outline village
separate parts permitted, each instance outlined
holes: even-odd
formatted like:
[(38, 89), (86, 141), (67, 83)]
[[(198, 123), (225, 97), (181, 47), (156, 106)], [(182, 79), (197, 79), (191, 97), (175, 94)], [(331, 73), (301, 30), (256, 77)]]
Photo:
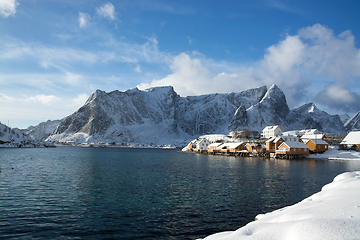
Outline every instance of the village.
[(211, 138), (210, 135), (203, 136), (193, 140), (182, 150), (185, 151), (211, 155), (221, 155), (247, 157), (280, 158), (278, 159), (294, 159), (307, 157), (310, 154), (321, 154), (327, 151), (331, 142), (332, 145), (337, 145), (339, 149), (346, 150), (346, 149), (359, 151), (360, 147), (360, 131), (353, 131), (344, 137), (330, 137), (316, 129), (298, 130), (283, 132), (279, 125), (274, 126), (268, 126), (264, 128), (261, 134), (261, 138), (245, 138), (241, 131), (234, 131), (224, 138)]

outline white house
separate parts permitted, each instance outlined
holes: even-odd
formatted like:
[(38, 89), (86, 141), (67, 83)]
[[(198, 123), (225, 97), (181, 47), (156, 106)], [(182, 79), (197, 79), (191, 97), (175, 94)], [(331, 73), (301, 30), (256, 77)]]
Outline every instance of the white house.
[(283, 136), (279, 136), (286, 142), (299, 142), (299, 138), (296, 136), (289, 136), (281, 135)]
[(348, 134), (343, 140), (343, 141), (339, 144), (344, 145), (351, 147), (354, 146), (360, 148), (360, 131), (352, 131), (348, 133)]
[(282, 134), (282, 128), (281, 130), (280, 126), (276, 125), (277, 126), (268, 126), (263, 129), (262, 133), (262, 137), (268, 139), (274, 137), (275, 137)]
[(198, 138), (200, 139), (196, 139), (190, 142), (188, 146), (188, 149), (192, 149), (196, 151), (203, 151), (208, 150), (208, 145), (209, 147), (210, 143), (206, 138)]

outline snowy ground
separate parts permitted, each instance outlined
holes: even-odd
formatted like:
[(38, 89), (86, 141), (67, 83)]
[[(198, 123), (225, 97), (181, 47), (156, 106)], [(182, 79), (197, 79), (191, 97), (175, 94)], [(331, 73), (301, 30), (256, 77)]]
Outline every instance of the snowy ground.
[(294, 205), (277, 210), (269, 213), (256, 216), (258, 220), (250, 223), (243, 227), (235, 231), (218, 233), (207, 237), (203, 240), (237, 240), (241, 239), (256, 240), (260, 239), (275, 240), (283, 240), (288, 239), (297, 240), (324, 239), (328, 240), (337, 239), (347, 240), (354, 239), (360, 239), (360, 171), (355, 172), (350, 172), (341, 174), (334, 178), (333, 182), (324, 186), (320, 192), (316, 193), (300, 202)]
[(313, 159), (317, 158), (320, 159), (339, 160), (360, 160), (360, 152), (353, 151), (349, 150), (338, 150), (338, 147), (333, 146), (329, 146), (329, 150), (325, 152), (322, 154), (312, 154), (307, 157)]

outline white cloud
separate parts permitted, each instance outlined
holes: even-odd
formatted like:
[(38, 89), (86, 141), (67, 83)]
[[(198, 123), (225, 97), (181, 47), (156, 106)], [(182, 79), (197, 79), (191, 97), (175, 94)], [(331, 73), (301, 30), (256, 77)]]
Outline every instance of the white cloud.
[(168, 54), (160, 52), (158, 48), (158, 42), (155, 36), (147, 38), (146, 42), (142, 44), (135, 43), (131, 43), (124, 41), (119, 41), (110, 37), (105, 39), (103, 43), (99, 43), (98, 46), (102, 49), (96, 51), (84, 50), (77, 48), (50, 46), (48, 46), (38, 43), (25, 42), (17, 39), (11, 38), (0, 40), (0, 59), (9, 60), (20, 60), (30, 57), (38, 61), (41, 67), (45, 68), (54, 67), (60, 69), (73, 67), (76, 64), (93, 64), (98, 63), (105, 64), (111, 61), (114, 62), (136, 63), (143, 61), (153, 63), (165, 63), (169, 58)]
[(91, 18), (89, 14), (85, 13), (79, 12), (79, 26), (82, 28), (86, 27), (89, 23)]
[(5, 18), (6, 18), (12, 15), (15, 15), (16, 11), (16, 7), (20, 4), (16, 1), (18, 0), (1, 0), (0, 3), (0, 15)]
[(79, 74), (72, 73), (68, 71), (65, 71), (64, 81), (70, 86), (84, 86), (83, 76)]
[(70, 105), (72, 106), (79, 107), (83, 105), (84, 105), (84, 104), (88, 98), (89, 96), (87, 94), (83, 93), (83, 94), (76, 95), (78, 96), (76, 97), (70, 101)]
[(359, 111), (360, 107), (360, 95), (349, 90), (344, 84), (340, 83), (336, 83), (334, 84), (328, 85), (321, 91), (317, 94), (316, 99), (319, 102), (327, 106), (337, 109), (341, 109), (347, 111), (352, 111), (356, 112)]
[(44, 95), (41, 94), (31, 97), (25, 99), (26, 102), (38, 102), (45, 105), (51, 105), (52, 103), (61, 101), (61, 98), (57, 97), (53, 95)]
[(102, 17), (107, 18), (110, 20), (115, 20), (116, 16), (115, 9), (115, 7), (109, 2), (105, 4), (104, 5), (97, 9), (97, 14)]
[(140, 73), (142, 72), (140, 65), (137, 65), (134, 69), (135, 72)]
[(188, 36), (187, 37), (189, 46), (190, 45), (194, 44), (193, 43), (193, 40)]
[[(181, 53), (172, 59), (169, 68), (173, 72), (162, 79), (156, 79), (149, 83), (138, 84), (140, 88), (144, 88), (162, 85), (172, 85), (180, 95), (195, 95), (218, 92), (236, 92), (263, 85), (270, 86), (275, 83), (285, 92), (289, 104), (292, 108), (311, 100), (311, 91), (314, 96), (330, 83), (342, 83), (342, 89), (348, 91), (349, 86), (355, 81), (359, 81), (360, 75), (360, 49), (355, 47), (354, 37), (349, 30), (335, 36), (331, 29), (318, 24), (300, 30), (296, 36), (288, 35), (278, 43), (269, 47), (261, 60), (246, 66), (228, 67), (232, 64), (221, 62), (215, 62), (203, 56), (190, 55), (186, 53)], [(348, 96), (341, 94), (336, 101), (349, 102)], [(325, 92), (329, 96), (329, 88)], [(351, 96), (356, 96), (354, 92)]]
[(211, 84), (207, 82), (211, 79), (210, 71), (202, 65), (200, 60), (196, 58), (191, 59), (189, 55), (185, 53), (180, 53), (179, 55), (174, 57), (170, 68), (174, 72), (168, 75), (164, 78), (160, 80), (153, 80), (150, 84), (144, 83), (138, 85), (138, 88), (143, 89), (148, 88), (154, 86), (162, 86), (169, 85), (173, 86), (178, 93), (182, 95), (195, 95), (201, 93), (206, 92), (206, 86)]
[(320, 24), (314, 24), (316, 25), (299, 30), (298, 34), (306, 44), (306, 58), (304, 63), (304, 67), (315, 74), (324, 74), (332, 78), (333, 80), (342, 82), (344, 78), (359, 77), (360, 75), (360, 49), (355, 47), (355, 39), (350, 31), (345, 31), (337, 36), (335, 36), (332, 30)]
[(0, 102), (14, 102), (15, 100), (14, 98), (3, 93), (0, 93)]

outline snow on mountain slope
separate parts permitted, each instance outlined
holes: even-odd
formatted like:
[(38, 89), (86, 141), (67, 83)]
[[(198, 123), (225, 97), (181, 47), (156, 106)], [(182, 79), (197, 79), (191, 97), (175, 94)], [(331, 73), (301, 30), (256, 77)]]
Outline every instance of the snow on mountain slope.
[(345, 124), (350, 118), (348, 114), (343, 114), (338, 116), (340, 117), (340, 118), (343, 123)]
[(344, 126), (347, 131), (358, 130), (360, 129), (360, 111), (358, 112), (344, 124)]
[(290, 111), (289, 107), (288, 107), (285, 95), (276, 85), (272, 85), (266, 93), (260, 102), (254, 105), (247, 109), (248, 121), (249, 129), (260, 131), (267, 126), (271, 125), (275, 125), (286, 126), (287, 124), (285, 120)]
[(322, 132), (335, 134), (338, 135), (345, 135), (346, 131), (340, 118), (338, 115), (330, 115), (327, 113), (318, 109), (314, 103), (308, 103), (298, 108), (291, 110), (286, 119), (289, 125), (283, 130), (304, 129), (317, 129)]
[(201, 135), (217, 133), (222, 134), (227, 134), (231, 131), (247, 128), (251, 130), (261, 131), (266, 125), (280, 125), (283, 130), (295, 127), (294, 129), (302, 129), (312, 127), (316, 127), (327, 132), (336, 133), (343, 130), (343, 126), (338, 126), (340, 119), (338, 115), (333, 116), (319, 110), (312, 103), (291, 111), (287, 104), (285, 94), (274, 84), (268, 89), (264, 86), (237, 93), (219, 94), (212, 94), (197, 96), (180, 97), (171, 86), (150, 88), (142, 91), (136, 88), (125, 91), (114, 91), (107, 93), (97, 89), (89, 98), (84, 105), (71, 115), (63, 119), (54, 132), (47, 140), (52, 141), (66, 142), (70, 141), (79, 142), (130, 142), (142, 144), (180, 144), (185, 143)]
[(8, 127), (5, 125), (0, 123), (0, 148), (7, 147), (46, 147), (50, 145), (45, 143), (44, 142), (35, 140), (28, 136), (22, 133), (21, 130)]
[(62, 120), (55, 120), (53, 121), (49, 120), (45, 122), (43, 122), (35, 126), (30, 127), (24, 131), (26, 135), (27, 135), (34, 139), (38, 140), (42, 140), (46, 138), (52, 134), (61, 121)]

